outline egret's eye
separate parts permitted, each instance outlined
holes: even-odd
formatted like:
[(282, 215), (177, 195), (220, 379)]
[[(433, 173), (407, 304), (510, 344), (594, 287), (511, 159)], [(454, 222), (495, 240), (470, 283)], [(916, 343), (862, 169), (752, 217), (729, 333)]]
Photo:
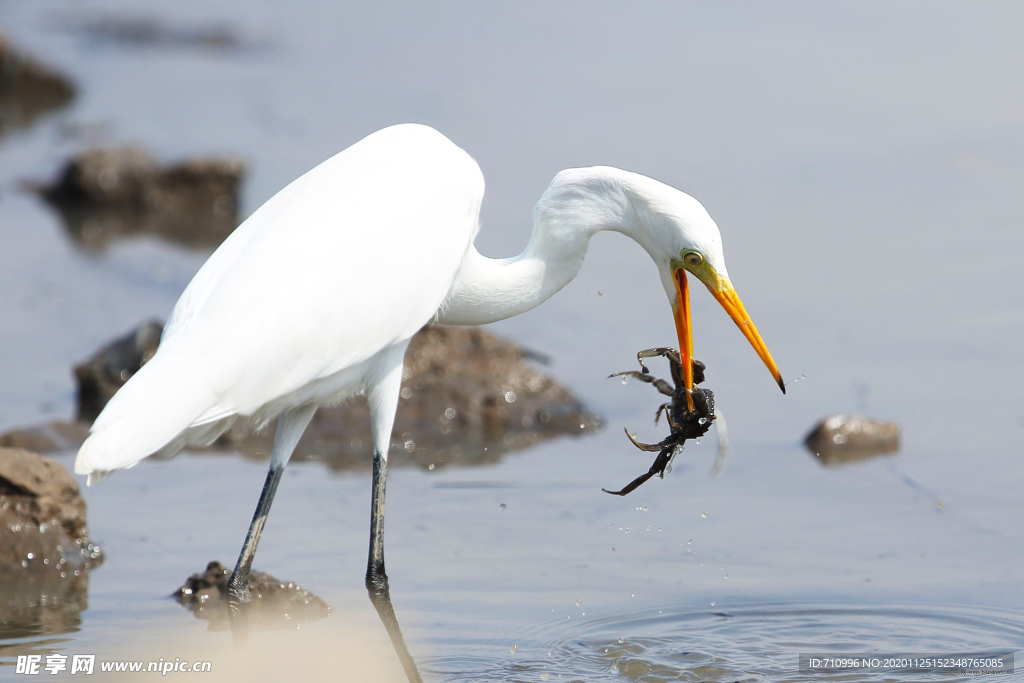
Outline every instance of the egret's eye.
[(702, 265), (704, 260), (701, 254), (696, 252), (691, 251), (689, 252), (683, 252), (682, 257), (683, 261), (688, 265), (695, 267)]

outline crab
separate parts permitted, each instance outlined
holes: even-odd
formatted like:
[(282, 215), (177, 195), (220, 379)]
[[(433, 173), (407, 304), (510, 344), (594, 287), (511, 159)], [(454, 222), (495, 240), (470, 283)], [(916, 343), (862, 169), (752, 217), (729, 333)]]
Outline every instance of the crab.
[[(660, 347), (640, 351), (636, 356), (642, 371), (627, 371), (616, 373), (609, 377), (631, 377), (652, 385), (663, 395), (671, 397), (670, 401), (659, 406), (655, 414), (655, 425), (665, 415), (672, 431), (668, 437), (656, 444), (646, 444), (637, 440), (625, 429), (626, 435), (635, 447), (643, 451), (659, 453), (649, 470), (618, 491), (602, 490), (609, 494), (625, 496), (656, 475), (662, 478), (677, 451), (687, 439), (699, 438), (707, 433), (715, 419), (714, 396), (712, 390), (695, 387), (704, 381), (705, 364), (692, 359), (694, 389), (686, 390), (682, 360), (676, 349)], [(664, 356), (670, 363), (672, 382), (652, 377), (642, 359)], [(688, 403), (688, 397), (692, 404), (692, 411)]]

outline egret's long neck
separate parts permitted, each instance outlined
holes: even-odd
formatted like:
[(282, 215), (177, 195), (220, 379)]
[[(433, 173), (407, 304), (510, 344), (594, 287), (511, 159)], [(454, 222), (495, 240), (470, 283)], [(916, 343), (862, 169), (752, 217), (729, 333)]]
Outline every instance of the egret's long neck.
[(624, 233), (644, 245), (643, 229), (631, 180), (634, 174), (608, 168), (565, 170), (556, 177), (535, 208), (533, 233), (527, 247), (519, 256), (493, 260), (482, 255), (471, 244), (453, 286), (449, 298), (437, 317), (439, 323), (456, 325), (479, 325), (512, 317), (536, 307), (561, 289), (577, 275), (582, 265), (592, 236), (602, 230), (614, 230)]

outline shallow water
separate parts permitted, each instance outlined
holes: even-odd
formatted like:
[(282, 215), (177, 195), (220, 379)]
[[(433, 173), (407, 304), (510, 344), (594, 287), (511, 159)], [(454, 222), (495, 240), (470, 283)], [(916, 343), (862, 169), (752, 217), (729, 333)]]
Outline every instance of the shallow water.
[[(580, 4), (323, 7), (316, 3), (179, 2), (170, 7), (113, 1), (0, 3), (0, 29), (21, 46), (76, 78), (81, 88), (72, 106), (0, 141), (0, 321), (0, 431), (74, 415), (70, 365), (145, 318), (164, 316), (208, 253), (143, 237), (119, 242), (100, 255), (77, 248), (53, 212), (16, 188), (20, 179), (52, 176), (65, 156), (91, 143), (143, 142), (166, 161), (192, 154), (232, 153), (249, 161), (244, 214), (295, 176), (374, 129), (406, 119), (433, 124), (477, 157), (488, 180), (480, 247), (492, 256), (516, 253), (527, 240), (531, 207), (553, 174), (565, 166), (604, 163), (647, 173), (698, 196), (722, 228), (732, 277), (787, 379), (805, 376), (782, 397), (759, 361), (710, 297), (694, 291), (695, 346), (730, 428), (731, 450), (720, 475), (714, 477), (715, 438), (689, 445), (671, 473), (620, 500), (598, 490), (623, 485), (650, 465), (619, 432), (622, 425), (651, 440), (657, 397), (649, 387), (603, 379), (633, 365), (636, 350), (675, 339), (664, 295), (643, 250), (615, 235), (597, 236), (580, 277), (538, 310), (492, 328), (553, 358), (552, 372), (605, 418), (608, 429), (593, 437), (548, 443), (479, 468), (394, 469), (388, 487), (387, 554), (393, 601), (411, 650), (431, 680), (798, 680), (797, 652), (830, 648), (848, 652), (1024, 649), (1024, 593), (1020, 589), (1024, 421), (1020, 341), (1024, 336), (1023, 94), (1018, 5), (788, 5), (770, 12), (749, 6)], [(264, 476), (265, 464), (233, 456), (185, 455), (170, 462), (145, 462), (88, 492), (91, 532), (108, 557), (89, 577), (88, 596), (0, 644), (0, 662), (26, 651), (116, 655), (183, 639), (225, 639), (165, 596), (211, 559), (234, 560)], [(383, 631), (362, 587), (368, 526), (369, 469), (333, 472), (310, 462), (286, 472), (255, 566), (317, 592), (335, 609), (328, 621), (380, 638)], [(834, 468), (822, 468), (798, 443), (823, 414), (846, 411), (898, 420), (905, 430), (900, 454)], [(228, 49), (166, 42), (146, 47), (67, 28), (101, 14), (159, 17), (175, 28), (227, 23), (250, 48)]]

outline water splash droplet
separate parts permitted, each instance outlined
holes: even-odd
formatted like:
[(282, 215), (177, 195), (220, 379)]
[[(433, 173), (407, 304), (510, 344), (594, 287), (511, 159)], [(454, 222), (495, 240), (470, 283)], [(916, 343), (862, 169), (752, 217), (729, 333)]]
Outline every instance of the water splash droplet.
[(709, 517), (709, 513), (707, 511), (703, 511), (701, 514), (701, 516), (703, 519), (707, 519)]
[(507, 509), (507, 505), (505, 503), (501, 503), (499, 507), (503, 511)]
[(577, 606), (581, 606), (582, 604), (582, 600), (580, 599), (576, 599), (575, 603)]
[(518, 646), (515, 644), (513, 644), (510, 649), (512, 654), (513, 654), (517, 653), (518, 650)]
[(431, 471), (435, 469), (435, 465), (434, 463), (430, 463), (428, 466), (428, 470), (432, 470)]
[(622, 376), (621, 381), (622, 384), (624, 385), (628, 384), (628, 380), (630, 379), (626, 376)]
[(716, 602), (715, 601), (711, 601), (710, 604), (711, 606), (715, 606), (716, 604)]

